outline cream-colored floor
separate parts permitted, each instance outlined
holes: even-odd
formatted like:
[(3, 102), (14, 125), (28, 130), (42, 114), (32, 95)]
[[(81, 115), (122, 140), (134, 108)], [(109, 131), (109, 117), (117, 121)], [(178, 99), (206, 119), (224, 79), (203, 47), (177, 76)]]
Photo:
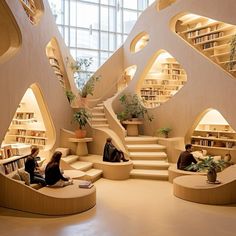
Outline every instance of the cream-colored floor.
[(21, 236), (25, 235), (36, 236), (55, 236), (134, 236), (180, 236), (184, 235), (221, 236), (236, 236), (236, 205), (224, 206), (213, 206), (197, 204), (184, 201), (173, 196), (172, 191), (172, 184), (164, 181), (141, 180), (131, 179), (124, 181), (114, 181), (102, 179), (95, 183), (97, 190), (97, 206), (89, 211), (81, 214), (62, 217), (48, 217), (30, 214), (12, 210), (0, 208), (0, 236)]

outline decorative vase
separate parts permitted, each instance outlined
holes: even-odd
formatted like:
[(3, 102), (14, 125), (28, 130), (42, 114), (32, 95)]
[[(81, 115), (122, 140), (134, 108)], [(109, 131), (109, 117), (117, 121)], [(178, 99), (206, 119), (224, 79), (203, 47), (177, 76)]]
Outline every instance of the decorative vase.
[(217, 178), (217, 174), (215, 169), (212, 168), (208, 170), (207, 175), (208, 182), (213, 183), (215, 183)]
[(86, 134), (86, 130), (81, 129), (77, 129), (75, 132), (75, 137), (79, 139), (85, 138), (87, 133)]

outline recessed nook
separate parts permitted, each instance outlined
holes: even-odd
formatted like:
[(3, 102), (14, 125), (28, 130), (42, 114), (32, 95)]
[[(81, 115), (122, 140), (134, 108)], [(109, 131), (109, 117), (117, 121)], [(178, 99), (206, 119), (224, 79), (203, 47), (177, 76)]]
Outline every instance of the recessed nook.
[(125, 69), (124, 73), (121, 78), (118, 82), (118, 91), (120, 91), (127, 87), (130, 82), (133, 78), (135, 74), (137, 67), (136, 65), (133, 65)]
[(10, 11), (10, 10), (5, 2), (6, 1), (0, 1), (0, 16), (1, 14), (0, 23), (1, 32), (0, 35), (0, 43), (1, 41), (0, 48), (0, 61), (1, 63), (7, 60), (15, 54), (18, 50), (20, 46), (21, 42), (21, 35), (20, 30)]
[(46, 49), (46, 54), (48, 58), (50, 64), (58, 80), (63, 88), (67, 87), (66, 86), (65, 84), (64, 73), (65, 70), (64, 69), (61, 55), (58, 44), (55, 38), (54, 38), (47, 44)]
[(203, 113), (203, 114), (199, 123), (198, 123), (191, 136), (191, 142), (195, 150), (201, 150), (206, 149), (208, 155), (224, 155), (231, 152), (231, 156), (236, 150), (236, 133), (235, 131), (218, 111), (214, 109), (210, 109)]
[(50, 150), (54, 144), (55, 140), (55, 131), (51, 119), (49, 115), (45, 104), (44, 103), (42, 95), (38, 86), (34, 84), (27, 90), (22, 99), (18, 107), (3, 141), (2, 146), (10, 145), (16, 149), (16, 154), (20, 154), (22, 149), (32, 146), (36, 146), (45, 151)]
[(140, 90), (140, 94), (143, 100), (146, 107), (156, 107), (162, 104), (167, 101), (179, 91), (183, 87), (187, 80), (187, 76), (185, 71), (177, 61), (174, 57), (164, 50), (160, 50), (157, 54), (156, 58), (150, 69), (144, 77)]
[(236, 75), (236, 60), (234, 57), (230, 60), (230, 43), (232, 39), (236, 32), (236, 26), (222, 22), (209, 18), (194, 14), (186, 14), (178, 18), (175, 25), (175, 32), (188, 43), (197, 50), (206, 56), (212, 61), (218, 65), (223, 69), (228, 72), (235, 77)]
[(149, 34), (146, 33), (146, 32), (142, 32), (136, 36), (131, 43), (130, 50), (133, 53), (135, 53), (143, 49), (148, 44), (149, 40)]
[(160, 11), (168, 7), (177, 1), (175, 0), (159, 0), (157, 4), (157, 11)]
[(30, 22), (34, 25), (38, 23), (42, 14), (43, 10), (43, 4), (41, 0), (36, 0), (38, 1), (32, 0), (19, 0), (21, 3), (28, 17)]

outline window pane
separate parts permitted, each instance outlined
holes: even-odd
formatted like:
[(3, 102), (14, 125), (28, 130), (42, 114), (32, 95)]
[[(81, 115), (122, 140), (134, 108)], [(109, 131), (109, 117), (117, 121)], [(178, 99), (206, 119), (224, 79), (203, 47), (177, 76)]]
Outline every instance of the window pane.
[(64, 30), (65, 35), (64, 39), (67, 46), (69, 46), (69, 31), (68, 27), (65, 27), (65, 32)]
[(124, 10), (124, 33), (129, 33), (134, 25), (137, 19), (137, 13), (135, 12), (126, 10), (125, 12)]
[(147, 6), (148, 5), (147, 2), (149, 0), (138, 0), (138, 10), (144, 10)]
[(100, 64), (102, 64), (106, 61), (109, 56), (108, 52), (101, 52), (100, 59)]
[(117, 32), (122, 33), (122, 11), (121, 10), (117, 12)]
[(69, 4), (68, 0), (66, 0), (65, 3), (64, 15), (65, 19), (64, 17), (65, 23), (65, 25), (69, 25), (69, 14), (70, 16), (69, 11)]
[(70, 25), (72, 26), (76, 26), (76, 2), (72, 1), (70, 3), (70, 13), (69, 11), (70, 19)]
[(114, 6), (115, 5), (115, 1), (117, 0), (101, 0), (101, 4), (107, 5), (111, 5)]
[(76, 56), (76, 50), (74, 49), (70, 49), (71, 56), (72, 56), (75, 61), (77, 57)]
[(137, 9), (137, 0), (127, 0), (129, 1), (125, 0), (123, 2), (123, 7), (126, 8), (133, 9)]
[(95, 3), (99, 3), (99, 0), (85, 0), (88, 2)]
[(98, 5), (94, 5), (90, 4), (82, 3), (79, 2), (77, 5), (77, 26), (82, 27), (89, 28), (91, 24), (93, 29), (98, 29), (99, 27), (99, 22), (98, 17), (99, 13), (99, 9)]
[(108, 33), (101, 32), (100, 44), (101, 50), (108, 50)]
[(101, 30), (109, 31), (108, 30), (108, 7), (101, 7)]
[(114, 51), (115, 49), (115, 34), (111, 33), (109, 35), (109, 51)]
[(111, 31), (115, 32), (115, 8), (110, 7), (109, 10), (109, 31)]
[(76, 30), (74, 28), (70, 28), (70, 46), (72, 47), (76, 47)]
[(98, 36), (98, 32), (94, 31), (93, 30), (91, 34), (89, 30), (79, 29), (77, 31), (77, 47), (84, 48), (98, 49), (99, 47), (98, 41), (99, 42)]
[(149, 0), (149, 5), (150, 5), (154, 2), (156, 1), (154, 0)]
[(64, 37), (64, 30), (62, 26), (58, 26), (58, 29), (61, 34), (62, 37)]
[(116, 48), (119, 48), (121, 46), (122, 42), (122, 36), (123, 35), (119, 34), (117, 36), (117, 43)]

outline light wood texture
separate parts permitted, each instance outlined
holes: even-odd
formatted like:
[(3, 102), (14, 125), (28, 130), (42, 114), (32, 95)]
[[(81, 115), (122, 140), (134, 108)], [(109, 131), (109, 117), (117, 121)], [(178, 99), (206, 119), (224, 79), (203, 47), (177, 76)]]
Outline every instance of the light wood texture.
[(74, 138), (69, 138), (69, 142), (72, 142), (77, 143), (76, 154), (79, 156), (84, 156), (88, 155), (88, 153), (87, 142), (91, 142), (94, 140), (91, 138), (84, 138), (80, 139)]
[(122, 125), (123, 123), (126, 127), (128, 137), (129, 136), (138, 136), (139, 134), (138, 125), (140, 125), (144, 123), (141, 121), (122, 121)]
[(211, 184), (207, 183), (207, 179), (206, 176), (182, 176), (174, 179), (173, 183), (173, 187), (174, 195), (185, 200), (199, 203), (208, 204), (214, 204), (218, 205), (227, 204), (231, 204), (236, 203), (236, 164), (227, 168), (223, 171), (217, 174), (217, 178), (222, 184)]

